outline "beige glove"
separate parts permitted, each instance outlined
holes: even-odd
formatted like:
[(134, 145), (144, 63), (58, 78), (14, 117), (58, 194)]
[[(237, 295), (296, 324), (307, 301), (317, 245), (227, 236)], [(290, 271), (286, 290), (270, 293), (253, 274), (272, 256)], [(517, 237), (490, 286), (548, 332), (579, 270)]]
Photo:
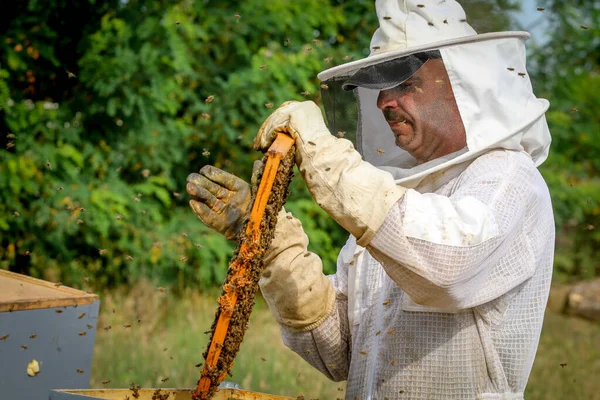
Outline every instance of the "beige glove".
[(307, 251), (308, 239), (302, 228), (301, 222), (282, 209), (278, 215), (278, 221), (273, 240), (264, 257), (265, 269), (262, 274), (259, 283), (263, 296), (267, 302), (272, 313), (279, 323), (297, 331), (308, 331), (317, 327), (330, 313), (333, 307), (335, 299), (335, 292), (329, 280), (322, 272), (322, 261), (316, 254)]
[(392, 175), (362, 160), (361, 156), (354, 148), (351, 142), (345, 139), (340, 139), (331, 135), (326, 126), (319, 108), (313, 101), (299, 102), (294, 101), (285, 103), (269, 116), (262, 125), (255, 140), (255, 148), (262, 151), (267, 150), (277, 133), (287, 129), (296, 139), (296, 162), (310, 192), (319, 205), (343, 227), (357, 238), (357, 243), (365, 248), (369, 243), (383, 222), (392, 206), (404, 195), (406, 189), (395, 184)]

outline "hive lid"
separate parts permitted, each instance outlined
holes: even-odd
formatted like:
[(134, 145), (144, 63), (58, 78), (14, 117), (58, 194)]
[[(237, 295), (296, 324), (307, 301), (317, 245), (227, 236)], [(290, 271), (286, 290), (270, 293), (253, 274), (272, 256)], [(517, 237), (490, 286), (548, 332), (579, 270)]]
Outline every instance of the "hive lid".
[[(78, 400), (91, 399), (122, 400), (128, 396), (132, 399), (132, 393), (131, 389), (90, 389), (88, 390), (52, 390), (50, 396), (50, 400)], [(292, 398), (260, 393), (237, 389), (218, 389), (211, 400), (292, 400)], [(161, 389), (161, 395), (169, 394), (166, 400), (191, 400), (191, 393), (194, 389)], [(138, 392), (139, 396), (136, 400), (149, 400), (159, 398), (158, 396), (154, 396), (156, 389), (140, 389)]]
[(81, 305), (90, 304), (98, 300), (98, 296), (86, 292), (28, 276), (11, 272), (4, 270), (0, 270), (0, 312), (27, 310)]

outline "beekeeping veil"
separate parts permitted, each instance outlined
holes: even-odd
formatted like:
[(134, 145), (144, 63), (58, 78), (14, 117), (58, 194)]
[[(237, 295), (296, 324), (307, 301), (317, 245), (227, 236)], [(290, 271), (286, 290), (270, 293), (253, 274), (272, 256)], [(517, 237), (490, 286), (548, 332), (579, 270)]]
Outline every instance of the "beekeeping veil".
[[(322, 81), (322, 97), (328, 124), (331, 132), (350, 139), (366, 161), (393, 174), (397, 183), (412, 187), (429, 174), (472, 159), (491, 149), (500, 148), (527, 152), (538, 166), (546, 159), (551, 141), (544, 114), (549, 105), (548, 101), (535, 98), (526, 68), (525, 40), (529, 38), (528, 32), (505, 32), (477, 34), (467, 22), (464, 10), (455, 0), (376, 0), (376, 8), (380, 26), (373, 35), (369, 57), (323, 71), (318, 76)], [(433, 60), (442, 61), (454, 97), (453, 106), (458, 108), (466, 137), (466, 146), (456, 149), (450, 154), (419, 164), (411, 154), (396, 144), (398, 133), (404, 128), (389, 124), (378, 103), (385, 92), (407, 90), (406, 82)], [(409, 124), (408, 131), (414, 124), (423, 126), (429, 123), (425, 114), (418, 116), (400, 113), (391, 122)], [(438, 124), (434, 127), (441, 136), (451, 127)], [(444, 111), (453, 104), (439, 103), (439, 110)], [(441, 78), (431, 77), (443, 86)], [(410, 90), (424, 90), (418, 85)]]

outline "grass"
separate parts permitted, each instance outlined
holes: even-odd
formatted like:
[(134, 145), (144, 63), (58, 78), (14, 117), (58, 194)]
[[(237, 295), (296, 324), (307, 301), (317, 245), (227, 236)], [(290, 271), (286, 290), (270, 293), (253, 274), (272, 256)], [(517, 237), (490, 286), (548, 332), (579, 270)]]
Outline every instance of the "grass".
[[(202, 354), (209, 338), (205, 333), (213, 322), (218, 292), (208, 294), (188, 293), (181, 298), (159, 290), (146, 283), (140, 283), (126, 292), (122, 291), (103, 294), (98, 325), (91, 384), (91, 388), (128, 388), (132, 381), (143, 387), (182, 388), (195, 387), (201, 370), (194, 365), (203, 362)], [(600, 324), (562, 315), (560, 309), (565, 293), (565, 288), (555, 288), (551, 297), (536, 358), (525, 396), (526, 400), (559, 399), (600, 399), (600, 335)], [(330, 381), (283, 345), (278, 328), (263, 300), (258, 299), (251, 317), (250, 325), (228, 381), (238, 383), (244, 389), (293, 397), (304, 395), (306, 399), (335, 399), (344, 397), (344, 384)]]

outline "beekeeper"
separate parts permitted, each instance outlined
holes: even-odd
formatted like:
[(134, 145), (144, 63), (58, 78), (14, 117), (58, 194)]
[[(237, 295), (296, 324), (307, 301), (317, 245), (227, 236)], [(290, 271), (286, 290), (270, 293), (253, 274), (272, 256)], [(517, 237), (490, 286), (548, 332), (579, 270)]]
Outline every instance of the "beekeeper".
[[(383, 0), (375, 2), (380, 26), (372, 38), (370, 56), (319, 73), (329, 130), (318, 107), (312, 102), (287, 102), (266, 119), (255, 141), (255, 148), (265, 151), (282, 128), (288, 128), (297, 139), (296, 163), (315, 201), (351, 234), (338, 258), (336, 274), (325, 277), (319, 256), (307, 251), (308, 240), (299, 221), (282, 209), (272, 244), (265, 257), (266, 268), (259, 282), (262, 292), (280, 326), (285, 344), (334, 381), (347, 380), (346, 399), (522, 399), (537, 349), (552, 276), (554, 226), (550, 195), (537, 167), (547, 158), (550, 136), (544, 115), (549, 102), (535, 97), (525, 66), (525, 32), (475, 33), (456, 0)], [(211, 166), (187, 179), (192, 208), (205, 223), (234, 238), (249, 203), (248, 184)]]

